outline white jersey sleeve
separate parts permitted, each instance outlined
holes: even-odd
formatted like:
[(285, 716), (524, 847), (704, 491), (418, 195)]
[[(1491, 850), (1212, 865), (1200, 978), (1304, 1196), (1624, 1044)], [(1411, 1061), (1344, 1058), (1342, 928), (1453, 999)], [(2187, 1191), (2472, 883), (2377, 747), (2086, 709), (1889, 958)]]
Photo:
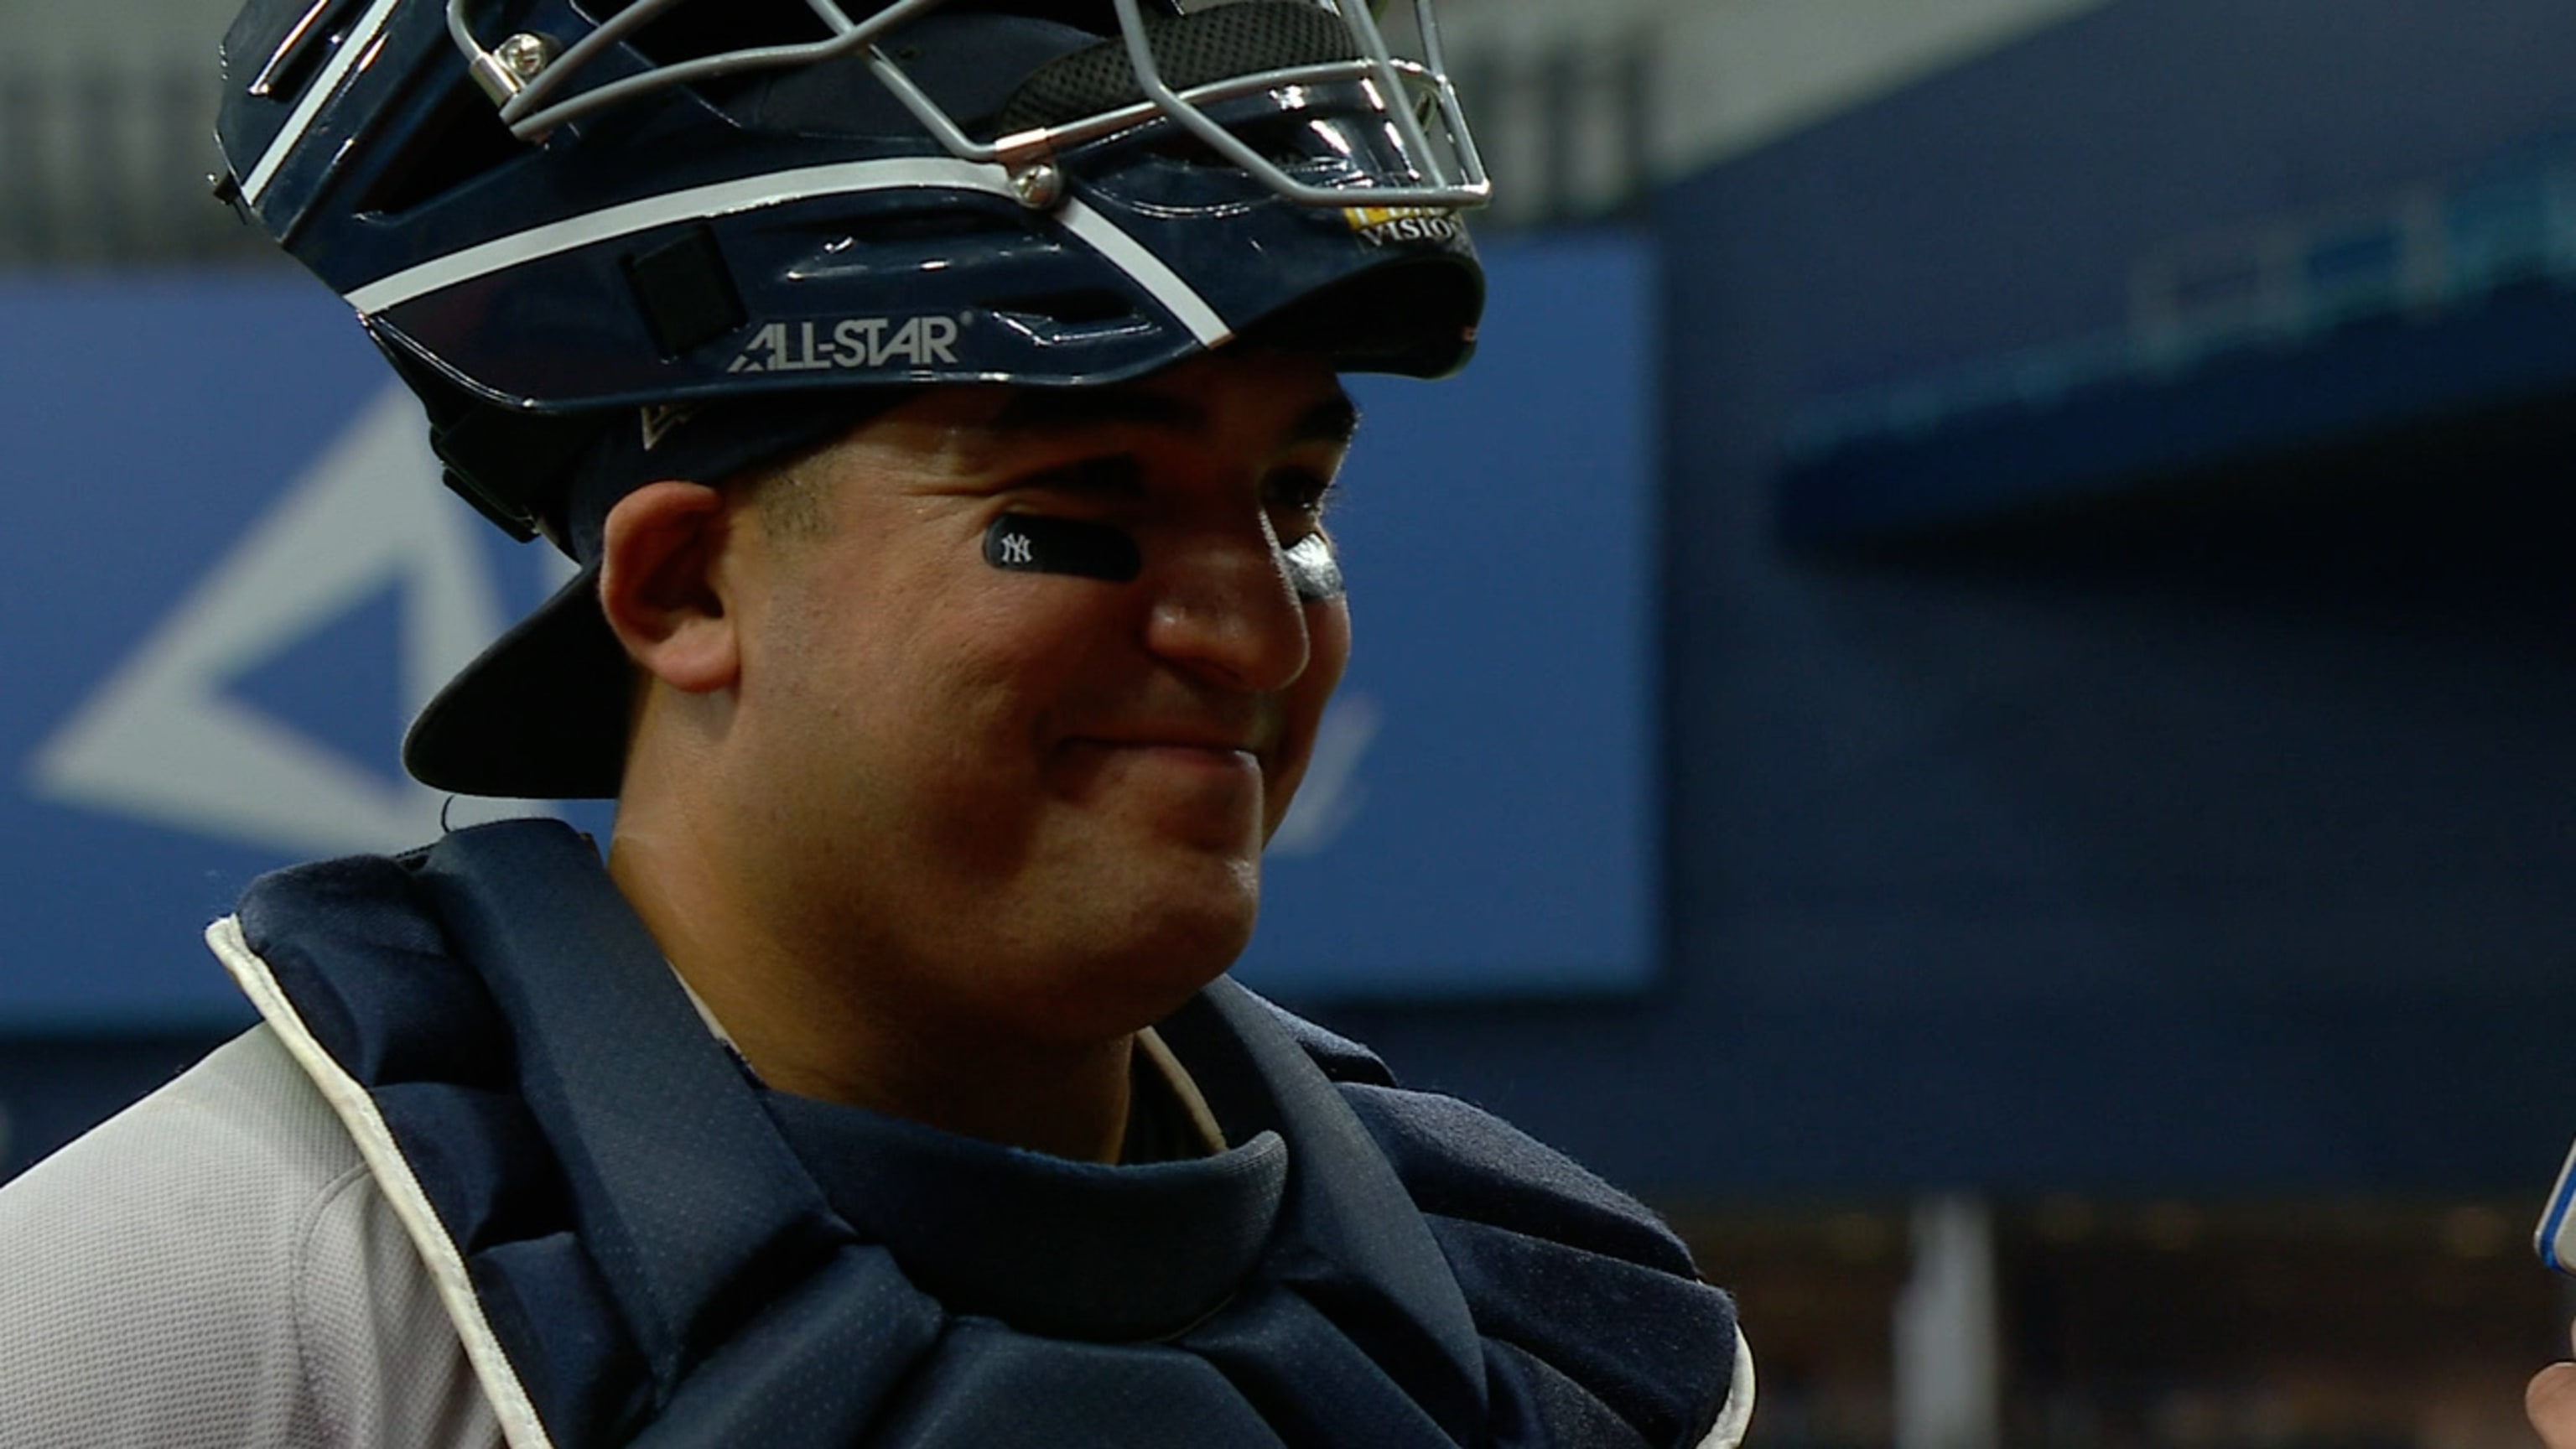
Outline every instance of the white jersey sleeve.
[(172, 1449), (258, 1444), (301, 1449), (487, 1449), (502, 1436), (416, 1251), (332, 1110), (266, 1026), (232, 1040), (184, 1075), (0, 1189), (0, 1445), (12, 1449), (106, 1445)]

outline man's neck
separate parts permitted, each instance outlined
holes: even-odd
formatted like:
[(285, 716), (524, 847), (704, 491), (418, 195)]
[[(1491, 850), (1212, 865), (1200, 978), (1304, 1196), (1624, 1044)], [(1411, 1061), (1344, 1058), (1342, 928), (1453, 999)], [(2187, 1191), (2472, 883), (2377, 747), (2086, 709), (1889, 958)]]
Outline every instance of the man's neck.
[(1129, 1106), (1133, 1034), (1092, 1042), (1033, 1041), (995, 1034), (903, 989), (906, 974), (870, 961), (864, 943), (825, 951), (782, 937), (696, 857), (662, 849), (651, 829), (629, 832), (622, 816), (608, 871), (680, 975), (760, 1078), (776, 1090), (857, 1106), (967, 1136), (1078, 1160), (1112, 1162), (1121, 1154)]

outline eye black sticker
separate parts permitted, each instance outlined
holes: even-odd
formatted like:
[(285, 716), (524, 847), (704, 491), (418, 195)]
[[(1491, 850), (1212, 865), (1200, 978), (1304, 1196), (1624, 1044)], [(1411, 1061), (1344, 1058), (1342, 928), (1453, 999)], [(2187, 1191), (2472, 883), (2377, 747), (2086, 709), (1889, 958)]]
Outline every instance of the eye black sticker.
[(1284, 558), (1290, 583), (1300, 600), (1311, 602), (1320, 602), (1340, 597), (1345, 591), (1344, 579), (1328, 538), (1319, 532), (1309, 534), (1284, 552)]
[(1142, 560), (1138, 543), (1125, 529), (1102, 521), (1035, 514), (1007, 513), (993, 520), (986, 533), (983, 550), (986, 563), (999, 570), (1078, 576), (1114, 582), (1130, 582), (1141, 572)]
[[(1141, 550), (1132, 535), (1116, 525), (1095, 520), (1010, 512), (994, 519), (984, 537), (983, 555), (989, 566), (1004, 571), (1067, 575), (1116, 582), (1131, 582), (1142, 570)], [(1313, 532), (1282, 553), (1290, 586), (1301, 601), (1316, 602), (1339, 598), (1345, 593), (1345, 582), (1328, 538)]]

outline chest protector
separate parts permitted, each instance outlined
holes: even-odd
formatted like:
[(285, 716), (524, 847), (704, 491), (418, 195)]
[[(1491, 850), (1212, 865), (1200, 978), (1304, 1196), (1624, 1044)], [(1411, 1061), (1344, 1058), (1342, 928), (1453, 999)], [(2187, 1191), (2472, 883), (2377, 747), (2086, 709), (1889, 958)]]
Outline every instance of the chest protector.
[(1456, 1100), (1399, 1090), (1375, 1057), (1220, 980), (1158, 1028), (1235, 1146), (1213, 1157), (1135, 1167), (1072, 1163), (764, 1089), (708, 1030), (585, 841), (555, 822), (514, 822), (457, 833), (412, 856), (331, 861), (265, 876), (244, 896), (228, 961), (342, 1114), (427, 1260), (513, 1444), (1007, 1449), (1011, 1446), (1692, 1446), (1719, 1419), (1735, 1364), (1732, 1303), (1696, 1280), (1685, 1250), (1645, 1209), (1505, 1124)]

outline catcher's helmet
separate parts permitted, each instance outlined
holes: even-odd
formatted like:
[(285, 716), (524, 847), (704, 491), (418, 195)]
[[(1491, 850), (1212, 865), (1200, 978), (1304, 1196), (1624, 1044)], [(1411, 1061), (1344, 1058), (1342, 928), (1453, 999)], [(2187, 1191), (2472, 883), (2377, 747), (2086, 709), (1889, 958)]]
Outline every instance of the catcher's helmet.
[[(1327, 354), (1346, 369), (1441, 375), (1471, 350), (1482, 279), (1458, 216), (1489, 188), (1441, 61), (1429, 0), (1414, 0), (1423, 58), (1398, 59), (1362, 0), (896, 0), (880, 7), (794, 0), (251, 0), (226, 37), (220, 189), (349, 302), (426, 409), (450, 485), (521, 538), (539, 532), (592, 566), (601, 501), (649, 476), (718, 478), (844, 429), (873, 402), (941, 381), (1080, 386), (1134, 378), (1247, 332)], [(404, 760), (425, 783), (477, 794), (607, 795), (617, 788), (626, 677), (585, 575), (461, 674), (413, 726)]]

